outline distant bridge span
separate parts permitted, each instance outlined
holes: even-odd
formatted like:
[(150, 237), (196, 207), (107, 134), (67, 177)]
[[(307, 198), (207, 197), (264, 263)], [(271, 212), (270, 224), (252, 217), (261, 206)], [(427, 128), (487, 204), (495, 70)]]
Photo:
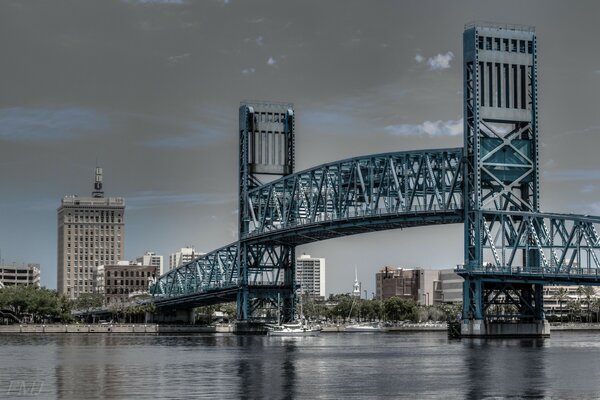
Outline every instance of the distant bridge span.
[[(464, 218), (462, 206), (462, 148), (450, 148), (377, 154), (352, 158), (325, 164), (281, 178), (250, 190), (247, 199), (249, 206), (249, 231), (243, 239), (246, 244), (255, 248), (256, 257), (262, 265), (248, 279), (248, 284), (256, 290), (264, 290), (281, 286), (283, 277), (277, 267), (280, 255), (277, 246), (293, 246), (350, 235), (392, 229), (462, 222)], [(240, 275), (237, 265), (239, 254), (237, 241), (200, 257), (160, 277), (152, 290), (157, 307), (180, 305), (191, 306), (235, 299), (232, 288), (238, 288)]]

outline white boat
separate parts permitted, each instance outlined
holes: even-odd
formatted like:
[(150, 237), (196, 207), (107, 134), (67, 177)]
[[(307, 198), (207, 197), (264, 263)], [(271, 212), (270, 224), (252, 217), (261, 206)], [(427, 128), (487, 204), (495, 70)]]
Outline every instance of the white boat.
[(274, 325), (268, 326), (268, 330), (267, 334), (270, 336), (285, 337), (295, 337), (312, 336), (316, 336), (320, 334), (320, 329), (315, 328), (304, 325), (298, 322), (299, 323), (291, 323), (278, 325)]
[(347, 325), (345, 328), (345, 332), (383, 332), (383, 329), (380, 324), (366, 324), (362, 323), (364, 324), (359, 324)]

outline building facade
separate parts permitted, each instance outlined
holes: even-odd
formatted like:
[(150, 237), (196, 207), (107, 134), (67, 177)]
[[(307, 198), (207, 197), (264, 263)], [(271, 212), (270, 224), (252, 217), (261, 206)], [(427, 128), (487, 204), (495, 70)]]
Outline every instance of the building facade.
[(200, 253), (196, 252), (195, 248), (188, 246), (178, 250), (174, 253), (170, 254), (169, 259), (169, 270), (171, 270), (188, 263), (195, 259), (195, 258), (205, 254), (206, 253)]
[(148, 251), (142, 256), (137, 258), (136, 261), (138, 264), (145, 265), (154, 266), (158, 267), (158, 275), (161, 275), (165, 273), (163, 261), (163, 256), (157, 255), (153, 252)]
[(376, 298), (382, 300), (389, 298), (394, 296), (412, 300), (422, 305), (433, 305), (445, 303), (462, 303), (462, 292), (463, 278), (456, 274), (453, 269), (446, 269), (438, 270), (419, 268), (394, 268), (387, 266), (376, 273)]
[(148, 294), (150, 285), (153, 283), (158, 275), (159, 270), (158, 266), (137, 264), (137, 262), (131, 263), (127, 261), (121, 261), (113, 265), (103, 265), (98, 268), (97, 281), (96, 287), (99, 292), (104, 294), (104, 301), (107, 305), (111, 304), (128, 302), (132, 296)]
[(122, 197), (109, 197), (105, 198), (102, 189), (102, 168), (96, 168), (96, 177), (92, 197), (67, 196), (62, 199), (61, 204), (57, 211), (58, 223), (57, 274), (57, 292), (66, 294), (69, 298), (74, 299), (83, 293), (90, 293), (95, 291), (96, 276), (97, 269), (100, 265), (115, 264), (123, 258), (124, 248), (125, 203)]
[(304, 254), (296, 259), (296, 284), (299, 285), (298, 294), (303, 294), (319, 300), (324, 300), (326, 295), (326, 283), (325, 274), (326, 262), (325, 258), (314, 258), (309, 255)]
[(27, 286), (31, 285), (36, 287), (40, 287), (40, 264), (16, 264), (14, 263), (10, 265), (0, 265), (0, 283), (4, 286)]

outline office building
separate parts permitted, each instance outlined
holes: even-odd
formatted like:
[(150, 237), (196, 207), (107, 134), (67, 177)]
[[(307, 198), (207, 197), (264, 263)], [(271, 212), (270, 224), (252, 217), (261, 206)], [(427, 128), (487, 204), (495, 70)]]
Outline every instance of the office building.
[(96, 285), (99, 292), (104, 294), (104, 300), (106, 305), (117, 303), (121, 303), (128, 302), (131, 298), (135, 296), (148, 294), (150, 285), (155, 282), (160, 267), (151, 265), (143, 265), (136, 262), (121, 261), (112, 265), (103, 265), (98, 268), (97, 281)]
[(9, 286), (15, 286), (20, 285), (27, 286), (31, 285), (36, 287), (40, 287), (40, 264), (16, 264), (14, 263), (10, 265), (0, 265), (0, 282), (4, 287)]
[(62, 199), (61, 204), (57, 211), (58, 223), (57, 274), (57, 288), (59, 293), (64, 293), (70, 298), (75, 299), (82, 293), (90, 293), (95, 291), (96, 271), (99, 265), (115, 264), (124, 257), (124, 219), (125, 203), (122, 197), (105, 197), (102, 188), (102, 169), (97, 167), (95, 175), (94, 190), (91, 197), (66, 196)]
[(174, 253), (170, 254), (169, 259), (169, 271), (180, 266), (188, 263), (195, 259), (195, 258), (205, 254), (206, 253), (197, 253), (194, 247), (189, 246), (180, 249)]
[(306, 254), (304, 254), (296, 259), (296, 284), (299, 285), (298, 293), (306, 295), (319, 300), (324, 300), (326, 295), (325, 278), (325, 269), (326, 263), (325, 258), (314, 258)]
[(463, 279), (451, 269), (434, 270), (417, 267), (413, 268), (394, 268), (387, 266), (376, 273), (376, 298), (382, 300), (389, 298), (394, 296), (412, 300), (422, 305), (432, 305), (446, 303), (458, 303), (462, 302), (462, 289)]
[(158, 275), (161, 275), (165, 273), (163, 261), (163, 256), (157, 255), (153, 252), (148, 251), (142, 256), (137, 258), (136, 261), (138, 264), (145, 265), (154, 266), (158, 267)]

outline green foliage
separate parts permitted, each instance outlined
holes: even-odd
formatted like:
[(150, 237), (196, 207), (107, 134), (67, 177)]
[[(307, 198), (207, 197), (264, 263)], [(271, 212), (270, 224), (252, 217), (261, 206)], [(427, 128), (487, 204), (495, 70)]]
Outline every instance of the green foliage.
[(417, 322), (419, 318), (419, 313), (417, 304), (414, 300), (410, 299), (403, 299), (399, 297), (394, 296), (385, 300), (383, 304), (386, 319), (393, 321), (409, 320)]
[(33, 322), (41, 322), (45, 320), (53, 320), (70, 321), (71, 315), (72, 302), (66, 296), (59, 294), (55, 291), (44, 288), (37, 288), (33, 286), (8, 286), (0, 290), (0, 308), (10, 309), (20, 318), (30, 316)]
[(95, 292), (93, 293), (82, 293), (75, 301), (75, 309), (83, 311), (89, 311), (96, 308), (101, 308), (103, 304), (104, 297), (101, 293)]

